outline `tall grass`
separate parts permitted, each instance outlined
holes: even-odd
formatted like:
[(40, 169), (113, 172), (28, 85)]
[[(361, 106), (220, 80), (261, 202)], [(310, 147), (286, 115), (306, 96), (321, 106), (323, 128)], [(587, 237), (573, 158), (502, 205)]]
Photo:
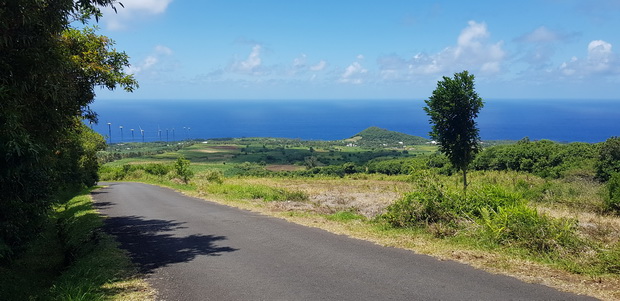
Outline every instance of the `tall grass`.
[[(577, 191), (567, 191), (568, 184), (560, 181), (550, 182), (537, 177), (520, 173), (495, 172), (487, 173), (474, 173), (472, 183), (466, 194), (457, 188), (458, 182), (453, 178), (422, 171), (413, 175), (412, 180), (417, 188), (406, 196), (392, 204), (378, 220), (396, 228), (412, 228), (423, 229), (439, 238), (454, 238), (469, 245), (494, 249), (510, 250), (540, 259), (544, 259), (573, 272), (595, 274), (618, 273), (618, 264), (620, 243), (616, 242), (604, 243), (584, 235), (580, 230), (577, 220), (570, 218), (555, 218), (540, 212), (534, 207), (530, 206), (530, 200), (537, 203), (553, 198), (558, 202), (565, 196), (571, 194), (576, 198), (583, 196)], [(600, 207), (601, 198), (596, 200)]]

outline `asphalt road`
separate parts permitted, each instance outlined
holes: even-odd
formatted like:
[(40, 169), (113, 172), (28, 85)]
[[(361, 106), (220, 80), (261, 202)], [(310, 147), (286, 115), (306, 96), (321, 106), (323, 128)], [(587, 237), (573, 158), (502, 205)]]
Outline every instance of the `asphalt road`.
[(150, 185), (135, 183), (100, 183), (110, 186), (93, 192), (96, 208), (106, 216), (105, 230), (114, 235), (147, 276), (147, 280), (158, 290), (158, 300), (586, 300), (590, 298), (560, 292), (544, 286), (525, 283), (510, 277), (495, 275), (454, 262), (437, 260), (428, 256), (414, 254), (410, 251), (379, 246), (372, 243), (337, 235), (318, 229), (301, 226), (282, 220), (185, 196), (171, 190)]

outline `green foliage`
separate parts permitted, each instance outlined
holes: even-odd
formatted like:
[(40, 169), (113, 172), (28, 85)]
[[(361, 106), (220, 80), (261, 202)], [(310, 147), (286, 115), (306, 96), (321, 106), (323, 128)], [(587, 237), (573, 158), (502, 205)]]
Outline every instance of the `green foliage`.
[(389, 206), (380, 219), (395, 227), (411, 227), (424, 228), (438, 237), (454, 236), (458, 234), (467, 235), (482, 243), (523, 249), (534, 254), (577, 254), (584, 245), (582, 240), (576, 235), (576, 222), (568, 219), (554, 219), (539, 213), (535, 209), (528, 207), (521, 194), (496, 184), (485, 184), (474, 186), (466, 195), (437, 184), (441, 182), (428, 171), (418, 171), (414, 176), (420, 188)]
[(548, 140), (543, 140), (532, 142), (528, 139), (524, 139), (515, 144), (509, 145), (500, 145), (488, 148), (481, 152), (472, 163), (473, 168), (479, 170), (508, 170), (521, 171), (535, 174), (542, 177), (558, 178), (573, 175), (584, 177), (592, 177), (597, 148), (594, 144), (582, 143), (559, 144)]
[(0, 40), (0, 77), (0, 154), (4, 155), (0, 163), (0, 251), (0, 259), (6, 259), (9, 255), (38, 231), (54, 200), (54, 193), (67, 186), (92, 185), (96, 180), (96, 163), (92, 153), (101, 147), (101, 139), (83, 127), (82, 120), (96, 121), (96, 115), (88, 106), (93, 101), (95, 88), (99, 86), (112, 89), (118, 86), (131, 90), (138, 85), (130, 75), (125, 75), (122, 70), (129, 65), (126, 55), (113, 49), (113, 42), (105, 37), (96, 35), (92, 29), (75, 30), (70, 23), (75, 20), (86, 20), (91, 16), (100, 14), (99, 8), (113, 5), (113, 0), (22, 0), (4, 2), (0, 7), (0, 30), (3, 34)]
[(535, 209), (522, 205), (516, 206), (499, 207), (495, 210), (484, 208), (481, 211), (483, 217), (477, 221), (482, 225), (482, 230), (475, 234), (478, 238), (488, 243), (503, 245), (525, 249), (531, 252), (538, 253), (562, 253), (567, 252), (576, 253), (583, 244), (576, 234), (576, 222), (568, 219), (554, 219), (539, 213)]
[(596, 267), (603, 273), (620, 274), (620, 242), (615, 244), (615, 245), (608, 249), (603, 251), (598, 254), (598, 261)]
[(223, 196), (228, 199), (234, 200), (253, 199), (261, 199), (265, 201), (307, 201), (308, 197), (305, 193), (298, 191), (289, 191), (285, 189), (276, 188), (264, 185), (256, 184), (248, 184), (244, 185), (234, 184), (220, 184), (218, 185), (208, 185), (206, 188), (207, 192), (217, 195)]
[(417, 145), (424, 144), (430, 140), (421, 137), (409, 135), (407, 134), (391, 131), (377, 127), (370, 127), (351, 138), (356, 145), (364, 147), (402, 147), (405, 145)]
[(411, 163), (412, 159), (376, 159), (369, 162), (366, 166), (369, 173), (379, 173), (389, 175), (409, 174), (411, 168), (410, 162)]
[(304, 165), (305, 165), (307, 169), (311, 169), (317, 166), (318, 166), (318, 161), (316, 157), (314, 156), (309, 156), (304, 159)]
[(190, 168), (190, 161), (186, 159), (185, 158), (184, 156), (180, 156), (176, 161), (174, 165), (174, 168), (177, 176), (186, 184), (188, 184), (189, 180), (193, 177), (194, 173), (193, 172)]
[(133, 179), (131, 180), (139, 179), (145, 174), (151, 175), (161, 179), (172, 172), (173, 168), (173, 164), (155, 163), (149, 163), (145, 164), (127, 164), (114, 166), (110, 165), (103, 165), (99, 170), (99, 175), (102, 181), (115, 181)]
[[(146, 173), (157, 176), (162, 177), (166, 175), (172, 171), (172, 165), (168, 164), (156, 163), (149, 163), (145, 165), (144, 164), (143, 169)], [(136, 168), (140, 168), (137, 165)]]
[(123, 159), (140, 157), (153, 159), (158, 157), (156, 155), (164, 154), (165, 153), (178, 151), (193, 144), (190, 140), (173, 144), (169, 144), (162, 142), (152, 142), (140, 143), (134, 142), (119, 144), (111, 144), (103, 151), (99, 151), (97, 155), (99, 162), (103, 164)]
[(611, 175), (611, 176), (607, 184), (608, 196), (605, 200), (605, 204), (604, 205), (606, 210), (613, 212), (620, 213), (620, 173), (615, 173)]
[(27, 249), (9, 265), (0, 265), (0, 300), (107, 300), (113, 298), (115, 294), (126, 295), (131, 288), (111, 290), (103, 287), (131, 278), (135, 271), (128, 257), (119, 249), (113, 238), (102, 232), (99, 228), (102, 223), (101, 216), (93, 209), (88, 190), (55, 206), (51, 213), (44, 223), (39, 235), (27, 245)]
[(427, 171), (420, 171), (415, 174), (418, 190), (408, 194), (388, 207), (382, 218), (395, 227), (405, 227), (426, 226), (436, 223), (440, 223), (457, 227), (462, 223), (480, 218), (483, 210), (497, 210), (501, 207), (523, 204), (521, 195), (493, 185), (484, 185), (475, 189), (466, 195), (437, 184), (434, 176)]
[(198, 175), (198, 179), (205, 181), (209, 183), (222, 184), (224, 181), (224, 176), (221, 170), (208, 170), (205, 172), (201, 173)]
[(466, 171), (468, 166), (479, 151), (479, 144), (480, 140), (479, 133), (475, 120), (480, 110), (484, 105), (483, 101), (474, 90), (474, 75), (470, 75), (466, 70), (462, 72), (454, 74), (454, 79), (444, 76), (442, 81), (439, 81), (431, 97), (424, 102), (428, 105), (424, 109), (429, 116), (432, 124), (432, 131), (428, 134), (439, 143), (439, 150), (447, 156), (454, 167), (463, 172), (463, 186), (467, 188)]
[(604, 142), (600, 146), (598, 157), (598, 161), (596, 167), (596, 173), (597, 177), (603, 181), (607, 181), (613, 173), (620, 173), (620, 137), (611, 137)]

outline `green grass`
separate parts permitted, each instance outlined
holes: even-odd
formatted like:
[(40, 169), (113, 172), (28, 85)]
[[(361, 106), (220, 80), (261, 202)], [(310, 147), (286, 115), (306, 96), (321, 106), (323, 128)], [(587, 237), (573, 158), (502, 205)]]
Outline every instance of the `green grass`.
[(230, 200), (250, 200), (261, 199), (265, 201), (305, 201), (309, 198), (307, 195), (301, 192), (294, 191), (257, 184), (225, 184), (227, 183), (220, 184), (210, 183), (198, 188), (208, 193)]
[(326, 215), (325, 218), (332, 221), (347, 222), (355, 220), (363, 220), (367, 219), (363, 216), (350, 211), (341, 211), (328, 215)]
[(136, 272), (126, 254), (119, 249), (113, 238), (99, 230), (103, 220), (92, 207), (89, 191), (82, 191), (82, 193), (55, 207), (40, 235), (28, 245), (27, 250), (16, 260), (7, 266), (0, 267), (0, 300), (141, 300), (150, 298), (149, 289), (145, 282), (136, 278)]

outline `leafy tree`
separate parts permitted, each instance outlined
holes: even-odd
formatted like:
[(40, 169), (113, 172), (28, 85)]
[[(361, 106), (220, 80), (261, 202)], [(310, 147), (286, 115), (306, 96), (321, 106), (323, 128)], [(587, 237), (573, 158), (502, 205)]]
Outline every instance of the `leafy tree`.
[(548, 140), (541, 140), (532, 142), (526, 139), (523, 139), (515, 144), (509, 145), (499, 145), (487, 148), (476, 157), (472, 164), (473, 168), (480, 170), (510, 170), (528, 172), (544, 177), (559, 178), (571, 174), (592, 177), (594, 170), (594, 162), (597, 156), (597, 150), (596, 146), (591, 144), (578, 142), (566, 144), (561, 144)]
[(620, 173), (620, 137), (611, 137), (604, 142), (600, 145), (598, 161), (596, 167), (596, 173), (598, 178), (604, 181), (606, 181), (610, 178), (612, 174), (616, 173)]
[(607, 184), (608, 196), (605, 200), (605, 209), (609, 211), (614, 212), (620, 213), (620, 173), (615, 173), (611, 175)]
[(184, 156), (180, 156), (176, 161), (174, 167), (175, 165), (175, 169), (176, 173), (182, 181), (186, 184), (187, 184), (194, 174), (192, 170), (190, 168), (190, 161), (186, 159), (185, 158)]
[(447, 156), (455, 168), (463, 172), (463, 186), (465, 191), (467, 186), (467, 170), (468, 166), (480, 149), (479, 144), (480, 140), (479, 133), (475, 120), (484, 104), (482, 100), (474, 90), (474, 75), (470, 75), (466, 70), (462, 72), (454, 74), (454, 78), (445, 77), (439, 82), (431, 97), (424, 102), (428, 105), (423, 109), (430, 117), (430, 121), (433, 125), (429, 135), (439, 143), (439, 150)]
[(40, 223), (46, 215), (54, 199), (54, 194), (66, 187), (84, 184), (92, 184), (96, 178), (94, 174), (95, 167), (92, 155), (102, 145), (96, 135), (83, 127), (82, 120), (96, 121), (96, 115), (88, 106), (94, 100), (96, 86), (112, 89), (119, 86), (131, 91), (138, 85), (132, 76), (123, 73), (123, 68), (129, 64), (127, 54), (112, 49), (113, 41), (105, 37), (96, 35), (93, 29), (77, 30), (70, 25), (75, 21), (85, 22), (91, 18), (101, 16), (99, 8), (114, 5), (115, 0), (20, 0), (16, 1), (2, 1), (0, 7), (0, 92), (0, 192), (0, 259), (6, 258), (36, 232)]
[(304, 158), (304, 164), (308, 170), (318, 166), (318, 161), (317, 157), (313, 156), (309, 156)]

